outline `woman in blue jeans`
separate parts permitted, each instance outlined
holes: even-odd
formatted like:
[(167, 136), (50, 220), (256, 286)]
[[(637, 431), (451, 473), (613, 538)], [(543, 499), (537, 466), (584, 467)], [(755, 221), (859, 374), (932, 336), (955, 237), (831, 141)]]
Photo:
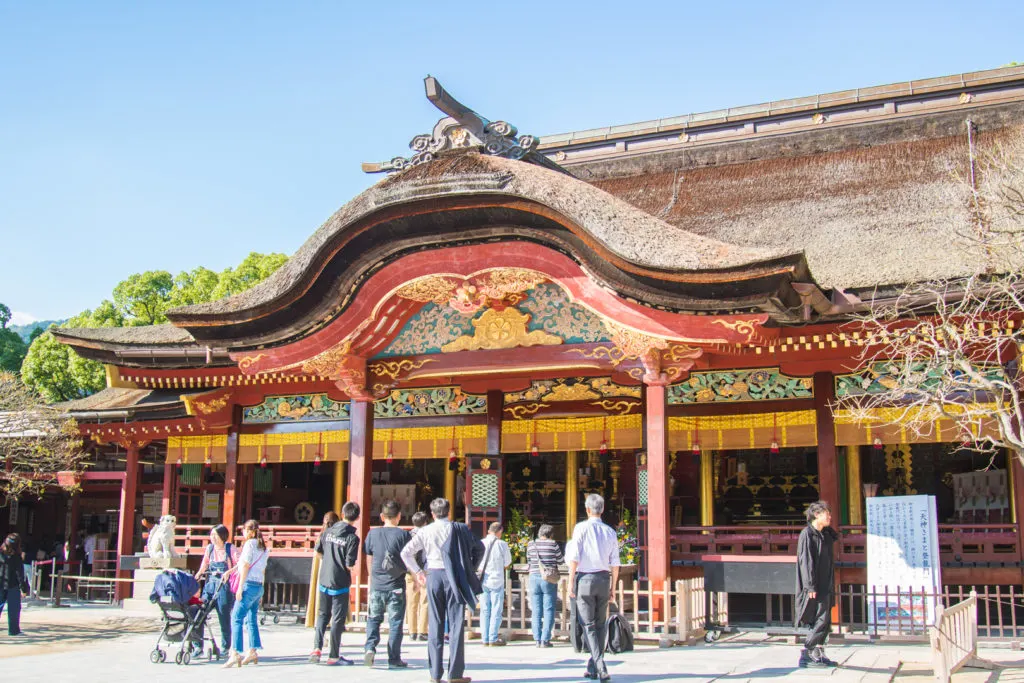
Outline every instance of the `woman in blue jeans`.
[(527, 559), (529, 567), (529, 573), (533, 634), (537, 647), (552, 647), (551, 640), (554, 618), (558, 582), (552, 583), (545, 578), (545, 574), (555, 577), (557, 582), (558, 572), (558, 565), (564, 561), (564, 554), (558, 543), (551, 539), (553, 529), (552, 525), (545, 524), (540, 526), (537, 539), (527, 545)]
[[(233, 652), (224, 668), (258, 663), (258, 650), (262, 648), (259, 631), (257, 615), (264, 591), (264, 580), (269, 551), (264, 541), (257, 521), (250, 519), (244, 524), (243, 531), (245, 542), (237, 565), (228, 571), (225, 576), (229, 576), (234, 572), (238, 572), (238, 580), (235, 601), (231, 616)], [(243, 636), (243, 624), (249, 635), (250, 650), (243, 658), (241, 653), (244, 647)]]
[(229, 531), (225, 525), (217, 525), (211, 530), (210, 543), (207, 547), (196, 577), (201, 578), (204, 574), (208, 574), (202, 595), (204, 601), (212, 599), (216, 601), (216, 610), (221, 632), (221, 651), (227, 654), (231, 646), (231, 615), (235, 600), (235, 596), (226, 585), (222, 587), (224, 576), (238, 561), (232, 544), (227, 542)]

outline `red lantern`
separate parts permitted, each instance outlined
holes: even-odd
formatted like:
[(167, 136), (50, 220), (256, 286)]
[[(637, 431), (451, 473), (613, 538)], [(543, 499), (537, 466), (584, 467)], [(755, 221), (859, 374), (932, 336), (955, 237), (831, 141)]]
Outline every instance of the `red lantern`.
[(779, 453), (779, 446), (777, 438), (777, 414), (773, 413), (773, 432), (772, 439), (769, 450), (770, 454), (775, 455)]
[(880, 438), (876, 437), (873, 441), (872, 448), (876, 451), (883, 451), (883, 444)]
[(182, 469), (183, 465), (182, 456), (181, 458), (180, 452), (176, 461), (176, 466), (179, 473)]
[(692, 453), (699, 456), (701, 452), (700, 440), (699, 435), (699, 417), (695, 419), (695, 423), (694, 438), (692, 446)]
[(608, 452), (608, 446), (606, 434), (607, 432), (607, 419), (605, 416), (602, 431), (602, 440), (599, 447), (599, 454), (602, 456), (606, 456)]
[(453, 471), (457, 470), (457, 459), (458, 455), (455, 442), (456, 429), (453, 425), (452, 432), (452, 439), (448, 459), (448, 467), (449, 471)]
[(778, 442), (773, 440), (770, 445), (769, 452), (773, 455), (777, 455), (780, 451)]
[(539, 449), (536, 437), (537, 424), (534, 420), (532, 424), (533, 432), (533, 437), (531, 445), (531, 457), (535, 458), (539, 457)]
[(322, 432), (321, 432), (318, 439), (318, 447), (314, 457), (313, 464), (313, 470), (314, 474), (319, 474), (321, 462), (322, 442)]

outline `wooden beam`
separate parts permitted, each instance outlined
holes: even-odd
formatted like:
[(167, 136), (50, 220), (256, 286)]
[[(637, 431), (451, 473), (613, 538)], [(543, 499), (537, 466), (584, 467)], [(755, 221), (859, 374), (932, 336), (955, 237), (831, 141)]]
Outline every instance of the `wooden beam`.
[[(813, 375), (814, 397), (816, 416), (817, 450), (819, 499), (828, 503), (833, 510), (834, 522), (838, 527), (841, 505), (839, 479), (838, 457), (835, 440), (835, 428), (831, 405), (835, 398), (834, 375), (830, 372), (820, 372)], [(832, 609), (833, 622), (837, 622), (839, 618), (839, 606), (837, 602)], [(842, 585), (842, 570), (838, 568), (835, 572), (836, 586)]]
[(661, 383), (647, 384), (645, 395), (645, 424), (648, 478), (648, 556), (646, 566), (648, 579), (655, 590), (660, 591), (670, 574), (668, 459), (668, 436), (666, 406), (667, 400), (667, 387)]
[(161, 512), (161, 516), (172, 514), (172, 510), (174, 506), (175, 474), (175, 465), (169, 459), (165, 462), (162, 491)]
[[(126, 475), (122, 481), (118, 533), (118, 562), (117, 577), (123, 579), (131, 578), (131, 571), (120, 569), (120, 562), (122, 557), (132, 555), (135, 527), (136, 494), (139, 477), (139, 446), (134, 443), (129, 443), (126, 448)], [(132, 583), (118, 583), (115, 588), (115, 600), (123, 600), (130, 596)]]
[(226, 461), (222, 519), (225, 526), (229, 529), (234, 529), (237, 524), (238, 507), (237, 503), (238, 473), (239, 429), (241, 423), (242, 408), (239, 404), (233, 407), (232, 424), (228, 432), (226, 447)]
[[(374, 420), (372, 403), (352, 399), (350, 413), (351, 426), (349, 466), (350, 500), (360, 506), (360, 516), (355, 525), (357, 529), (360, 541), (365, 540), (370, 524), (370, 515)], [(367, 577), (365, 558), (362, 552), (355, 568), (356, 583)]]
[(501, 437), (504, 401), (504, 393), (500, 390), (489, 390), (487, 393), (487, 412), (486, 416), (487, 432), (487, 453), (490, 455), (500, 455), (501, 451)]

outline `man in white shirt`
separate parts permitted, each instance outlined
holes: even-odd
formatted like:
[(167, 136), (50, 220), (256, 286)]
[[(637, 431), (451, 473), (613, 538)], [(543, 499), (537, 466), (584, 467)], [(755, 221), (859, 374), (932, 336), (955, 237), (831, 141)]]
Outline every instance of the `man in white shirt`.
[(489, 532), (483, 541), (485, 549), (484, 558), (478, 570), (480, 574), (483, 591), (481, 598), (481, 614), (480, 618), (483, 646), (503, 646), (507, 643), (498, 636), (502, 619), (505, 593), (506, 569), (512, 561), (509, 545), (501, 537), (503, 530), (501, 523), (495, 522), (489, 526)]
[(608, 606), (612, 589), (617, 583), (620, 563), (617, 534), (612, 528), (601, 521), (605, 501), (599, 494), (589, 494), (585, 503), (588, 519), (577, 524), (566, 547), (566, 556), (569, 567), (570, 598), (576, 599), (577, 612), (584, 627), (584, 636), (588, 645), (590, 657), (587, 663), (586, 678), (606, 681), (611, 680), (604, 661), (604, 652), (606, 647)]

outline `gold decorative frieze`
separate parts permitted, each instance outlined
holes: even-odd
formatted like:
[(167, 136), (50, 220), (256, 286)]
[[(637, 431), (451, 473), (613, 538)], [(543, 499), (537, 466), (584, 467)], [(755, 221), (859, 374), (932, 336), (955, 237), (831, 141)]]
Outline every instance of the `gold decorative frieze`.
[(508, 349), (520, 347), (560, 345), (563, 340), (559, 337), (540, 330), (528, 331), (527, 326), (531, 316), (513, 307), (509, 307), (502, 310), (488, 309), (478, 318), (473, 320), (474, 334), (460, 337), (440, 348), (443, 353), (450, 353), (459, 351), (492, 350)]

